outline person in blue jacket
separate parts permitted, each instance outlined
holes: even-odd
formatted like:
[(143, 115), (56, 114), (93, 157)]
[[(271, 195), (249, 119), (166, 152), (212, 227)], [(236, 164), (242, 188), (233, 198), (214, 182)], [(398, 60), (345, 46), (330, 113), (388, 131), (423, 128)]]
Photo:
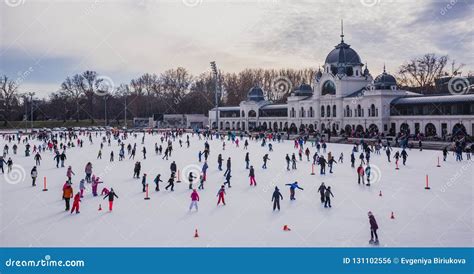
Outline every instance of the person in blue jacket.
[(291, 184), (287, 184), (285, 185), (290, 186), (290, 200), (296, 200), (295, 197), (295, 189), (297, 188), (301, 190), (305, 190), (303, 188), (299, 187), (298, 182), (295, 181), (295, 182)]

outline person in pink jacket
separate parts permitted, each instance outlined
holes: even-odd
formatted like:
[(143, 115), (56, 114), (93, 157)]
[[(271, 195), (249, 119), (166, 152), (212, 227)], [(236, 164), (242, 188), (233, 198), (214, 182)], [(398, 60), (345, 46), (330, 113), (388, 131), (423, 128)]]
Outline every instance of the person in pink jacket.
[(189, 209), (190, 212), (194, 206), (197, 212), (198, 210), (198, 206), (197, 202), (199, 201), (199, 195), (197, 191), (195, 190), (197, 189), (193, 189), (193, 191), (191, 195), (190, 194), (191, 199), (191, 203)]
[(104, 182), (99, 181), (100, 178), (99, 177), (95, 177), (94, 179), (93, 177), (92, 184), (92, 192), (93, 196), (98, 196), (97, 191), (98, 185)]

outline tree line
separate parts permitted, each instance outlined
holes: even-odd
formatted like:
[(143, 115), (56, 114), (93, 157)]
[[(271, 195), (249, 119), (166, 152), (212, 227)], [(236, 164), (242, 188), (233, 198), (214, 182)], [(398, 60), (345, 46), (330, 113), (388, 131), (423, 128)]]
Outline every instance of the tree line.
[[(228, 73), (217, 71), (215, 75), (211, 72), (193, 75), (185, 68), (179, 67), (174, 69), (170, 69), (160, 74), (146, 73), (128, 83), (115, 83), (114, 80), (95, 71), (86, 71), (68, 77), (59, 85), (58, 90), (53, 92), (46, 98), (33, 101), (34, 93), (27, 93), (21, 89), (21, 82), (4, 75), (0, 78), (0, 116), (6, 126), (9, 121), (19, 121), (30, 118), (30, 111), (33, 110), (33, 120), (89, 120), (93, 124), (96, 119), (114, 121), (118, 124), (125, 119), (125, 114), (130, 120), (134, 117), (150, 117), (155, 114), (175, 114), (179, 113), (200, 114), (207, 114), (209, 110), (215, 106), (215, 98), (216, 92), (220, 106), (237, 105), (246, 98), (248, 91), (256, 85), (262, 87), (268, 100), (278, 103), (285, 102), (290, 93), (302, 83), (311, 84), (317, 71), (313, 68), (297, 69), (246, 69), (240, 72)], [(452, 63), (451, 72), (447, 72), (448, 57), (427, 54), (420, 57), (414, 58), (401, 65), (396, 75), (399, 83), (403, 88), (417, 92), (433, 90), (435, 79), (446, 74), (458, 75), (463, 65)]]

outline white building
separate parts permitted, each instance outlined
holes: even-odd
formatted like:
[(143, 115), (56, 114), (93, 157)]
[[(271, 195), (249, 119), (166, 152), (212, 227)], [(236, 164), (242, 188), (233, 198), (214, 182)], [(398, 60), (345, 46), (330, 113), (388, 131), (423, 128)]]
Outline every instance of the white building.
[[(455, 134), (474, 135), (474, 94), (453, 95), (425, 96), (415, 93), (398, 89), (395, 77), (387, 73), (384, 67), (382, 74), (373, 78), (368, 69), (362, 62), (357, 52), (344, 42), (344, 35), (341, 34), (341, 42), (327, 55), (323, 69), (318, 71), (311, 85), (303, 83), (288, 97), (286, 104), (274, 104), (264, 99), (264, 91), (259, 87), (255, 87), (250, 90), (246, 101), (242, 101), (239, 106), (219, 107), (219, 129), (252, 130), (258, 129), (265, 130), (284, 131), (289, 130), (293, 132), (300, 130), (316, 131), (323, 132), (329, 129), (333, 132), (355, 135), (362, 132), (375, 133), (382, 133), (392, 135), (400, 132), (415, 134), (421, 133), (427, 136), (440, 136), (448, 134)], [(216, 128), (216, 110), (209, 110), (209, 124)]]

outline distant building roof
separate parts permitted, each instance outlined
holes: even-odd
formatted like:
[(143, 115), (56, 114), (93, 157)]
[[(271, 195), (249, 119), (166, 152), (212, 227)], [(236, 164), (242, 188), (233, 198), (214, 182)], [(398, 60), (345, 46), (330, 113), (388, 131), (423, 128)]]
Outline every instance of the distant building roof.
[(468, 102), (474, 102), (474, 94), (467, 94), (465, 95), (455, 95), (433, 96), (426, 96), (410, 97), (406, 97), (398, 98), (392, 101), (392, 104), (396, 105), (401, 104), (412, 104), (435, 103), (445, 103)]

